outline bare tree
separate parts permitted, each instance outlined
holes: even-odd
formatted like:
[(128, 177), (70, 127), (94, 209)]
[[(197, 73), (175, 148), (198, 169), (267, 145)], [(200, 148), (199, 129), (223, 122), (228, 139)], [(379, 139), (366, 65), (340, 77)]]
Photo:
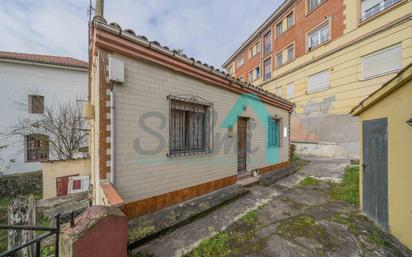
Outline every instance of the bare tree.
[(6, 175), (12, 163), (16, 162), (15, 161), (14, 159), (9, 159), (5, 158), (2, 154), (2, 151), (6, 149), (9, 146), (7, 145), (0, 145), (0, 176), (5, 175)]
[[(14, 136), (23, 136), (35, 134), (46, 135), (48, 138), (48, 142), (51, 156), (55, 159), (61, 160), (72, 159), (75, 152), (77, 152), (79, 148), (85, 145), (88, 134), (85, 128), (85, 122), (81, 115), (81, 109), (78, 103), (74, 102), (59, 103), (58, 105), (45, 105), (43, 99), (39, 99), (42, 104), (41, 108), (35, 105), (36, 114), (26, 116), (23, 118), (18, 118), (15, 124), (6, 131), (2, 132), (3, 135)], [(27, 111), (30, 107), (30, 104), (25, 102), (16, 102), (17, 108)]]

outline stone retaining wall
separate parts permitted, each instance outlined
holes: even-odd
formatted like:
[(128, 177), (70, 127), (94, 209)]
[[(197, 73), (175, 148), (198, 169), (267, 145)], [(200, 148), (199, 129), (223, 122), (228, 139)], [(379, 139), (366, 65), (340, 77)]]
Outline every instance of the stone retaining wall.
[(32, 194), (42, 194), (42, 171), (37, 171), (39, 172), (22, 173), (4, 176), (0, 176), (0, 197), (8, 196), (12, 196)]

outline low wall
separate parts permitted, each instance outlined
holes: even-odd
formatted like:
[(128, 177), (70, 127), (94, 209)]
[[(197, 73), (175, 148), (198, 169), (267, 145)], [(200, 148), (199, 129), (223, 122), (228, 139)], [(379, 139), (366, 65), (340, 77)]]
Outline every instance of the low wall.
[(22, 173), (10, 175), (0, 176), (0, 197), (9, 196), (14, 196), (32, 194), (41, 194), (42, 192), (43, 179), (42, 178), (42, 171), (37, 171), (39, 172)]
[(42, 162), (43, 178), (44, 183), (43, 184), (43, 199), (47, 199), (52, 198), (57, 196), (56, 183), (56, 178), (60, 177), (77, 175), (84, 176), (90, 176), (90, 159), (86, 158), (81, 159), (63, 160)]

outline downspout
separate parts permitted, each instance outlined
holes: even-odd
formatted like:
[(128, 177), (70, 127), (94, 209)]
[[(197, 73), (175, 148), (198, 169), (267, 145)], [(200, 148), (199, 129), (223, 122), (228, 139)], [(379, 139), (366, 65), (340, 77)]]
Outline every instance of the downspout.
[(114, 187), (115, 179), (114, 173), (115, 169), (115, 116), (114, 112), (115, 112), (114, 88), (113, 85), (110, 91), (110, 123), (111, 121), (110, 130), (111, 145), (110, 148), (111, 161), (110, 170), (110, 182)]

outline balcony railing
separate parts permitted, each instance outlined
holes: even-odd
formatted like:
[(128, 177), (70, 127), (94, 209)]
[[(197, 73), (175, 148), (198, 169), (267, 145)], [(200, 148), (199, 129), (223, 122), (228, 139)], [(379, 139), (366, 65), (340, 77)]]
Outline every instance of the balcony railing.
[(402, 0), (384, 0), (379, 3), (364, 11), (363, 11), (362, 15), (360, 19), (362, 21), (366, 20), (371, 17), (377, 14), (394, 5), (400, 2)]

